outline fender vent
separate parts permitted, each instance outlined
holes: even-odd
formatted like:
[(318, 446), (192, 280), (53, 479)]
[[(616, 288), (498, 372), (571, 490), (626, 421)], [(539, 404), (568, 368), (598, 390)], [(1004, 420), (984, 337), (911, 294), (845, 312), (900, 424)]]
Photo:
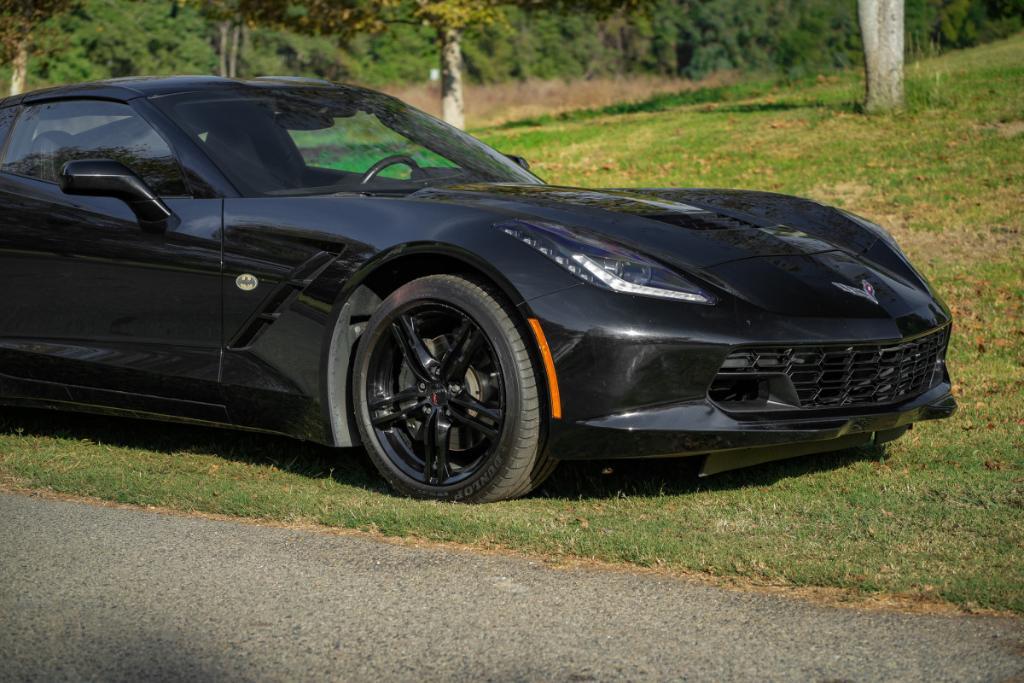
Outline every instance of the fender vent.
[(298, 266), (276, 288), (267, 298), (263, 305), (246, 322), (232, 341), (228, 343), (228, 348), (235, 350), (242, 350), (251, 346), (265, 330), (277, 320), (299, 294), (315, 280), (335, 259), (336, 255), (322, 250)]

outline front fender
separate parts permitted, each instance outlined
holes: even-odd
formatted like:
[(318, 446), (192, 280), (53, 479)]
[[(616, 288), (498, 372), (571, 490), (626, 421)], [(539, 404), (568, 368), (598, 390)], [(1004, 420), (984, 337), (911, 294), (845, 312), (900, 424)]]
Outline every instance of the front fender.
[(358, 433), (351, 418), (350, 386), (351, 364), (365, 321), (381, 302), (381, 297), (396, 286), (428, 272), (471, 272), (497, 286), (513, 306), (574, 286), (579, 283), (560, 268), (551, 268), (549, 259), (541, 258), (531, 249), (486, 226), (483, 240), (480, 232), (449, 236), (453, 241), (403, 244), (377, 254), (346, 279), (340, 268), (325, 272), (314, 286), (317, 291), (328, 292), (336, 289), (331, 318), (324, 328), (325, 337), (320, 350), (322, 372), (320, 391), (325, 422), (330, 425), (330, 443), (340, 446), (357, 445)]
[[(430, 266), (422, 273), (469, 269), (495, 284), (514, 305), (573, 286), (579, 281), (548, 259), (492, 227), (505, 216), (494, 211), (415, 200), (347, 197), (343, 198), (233, 199), (225, 201), (224, 288), (225, 347), (222, 387), (235, 424), (277, 432), (332, 445), (353, 445), (357, 439), (348, 424), (348, 367), (361, 330), (358, 325), (369, 316), (382, 297), (406, 280), (401, 268), (413, 262)], [(257, 290), (246, 292), (235, 287), (235, 277), (250, 273), (260, 282)]]

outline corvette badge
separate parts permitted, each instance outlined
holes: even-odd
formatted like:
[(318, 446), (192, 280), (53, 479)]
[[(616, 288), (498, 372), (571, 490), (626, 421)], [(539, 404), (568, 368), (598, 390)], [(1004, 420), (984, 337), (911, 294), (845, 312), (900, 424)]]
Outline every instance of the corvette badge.
[(838, 288), (848, 293), (867, 299), (875, 304), (879, 304), (875, 294), (875, 289), (873, 285), (866, 280), (862, 280), (860, 289), (841, 283), (835, 282), (831, 283)]

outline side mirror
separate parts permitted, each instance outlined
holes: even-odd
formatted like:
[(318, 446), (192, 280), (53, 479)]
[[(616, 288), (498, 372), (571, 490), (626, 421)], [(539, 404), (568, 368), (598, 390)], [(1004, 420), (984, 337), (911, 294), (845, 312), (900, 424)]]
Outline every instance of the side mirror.
[(515, 155), (506, 154), (505, 156), (525, 170), (530, 171), (530, 164), (524, 157)]
[(142, 229), (148, 232), (161, 232), (177, 220), (175, 215), (141, 178), (121, 163), (113, 160), (99, 159), (69, 161), (62, 168), (59, 183), (63, 192), (70, 195), (99, 196), (106, 196), (120, 199), (126, 203), (136, 216)]

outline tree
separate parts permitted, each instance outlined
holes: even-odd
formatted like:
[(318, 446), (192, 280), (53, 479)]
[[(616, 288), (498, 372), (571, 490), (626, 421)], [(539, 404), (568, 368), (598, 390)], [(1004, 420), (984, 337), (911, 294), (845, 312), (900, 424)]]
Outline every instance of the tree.
[(296, 3), (285, 0), (216, 0), (208, 4), (220, 7), (230, 5), (249, 22), (313, 34), (328, 34), (341, 38), (349, 37), (356, 33), (380, 33), (390, 25), (399, 23), (430, 26), (436, 34), (440, 60), (443, 119), (460, 128), (464, 126), (463, 61), (461, 42), (463, 31), (472, 26), (485, 26), (504, 19), (503, 8), (513, 6), (564, 11), (574, 10), (606, 15), (618, 10), (629, 11), (654, 0), (524, 0), (306, 0)]
[(862, 38), (866, 77), (865, 111), (870, 112), (881, 112), (901, 109), (904, 104), (903, 70), (904, 60), (904, 0), (858, 0), (858, 12)]
[(218, 36), (216, 43), (220, 66), (220, 75), (235, 78), (238, 73), (239, 54), (249, 28), (259, 25), (309, 34), (329, 33), (341, 39), (359, 31), (372, 32), (380, 30), (383, 25), (379, 18), (379, 12), (397, 3), (397, 0), (311, 0), (298, 4), (283, 0), (174, 0), (178, 5), (193, 4), (207, 17), (217, 24)]
[(12, 64), (12, 73), (10, 87), (10, 95), (18, 94), (24, 91), (26, 86), (29, 54), (36, 32), (42, 23), (53, 16), (69, 9), (75, 4), (73, 0), (0, 0), (0, 50), (4, 59)]
[[(443, 107), (445, 119), (462, 128), (463, 122), (462, 75), (463, 68), (460, 41), (462, 29), (471, 24), (488, 23), (498, 19), (497, 1), (491, 0), (374, 0), (307, 0), (299, 5), (279, 0), (216, 0), (202, 4), (211, 15), (222, 19), (232, 13), (253, 22), (306, 33), (328, 33), (341, 39), (357, 32), (374, 33), (384, 30), (390, 22), (425, 23), (436, 28), (441, 48)], [(221, 22), (220, 41), (223, 46), (227, 40), (227, 25)], [(222, 72), (231, 70), (226, 66), (222, 51)]]
[[(219, 62), (218, 74), (222, 77), (236, 78), (238, 71), (239, 58), (246, 37), (247, 29), (245, 10), (250, 6), (260, 6), (269, 5), (277, 7), (279, 3), (257, 3), (244, 0), (193, 0), (192, 4), (204, 18), (216, 25), (217, 33), (213, 43)], [(190, 3), (186, 0), (174, 0), (172, 7), (172, 17), (176, 17), (180, 8)]]
[(223, 18), (217, 22), (218, 36), (216, 43), (219, 65), (219, 75), (223, 77), (237, 78), (239, 58), (246, 31), (246, 24), (243, 17), (236, 16), (228, 18)]
[(464, 64), (461, 46), (462, 33), (467, 26), (493, 23), (501, 17), (496, 3), (477, 0), (415, 0), (414, 18), (432, 27), (436, 32), (439, 45), (443, 120), (461, 129), (465, 127), (463, 80)]
[(628, 11), (647, 4), (649, 0), (561, 0), (554, 2), (544, 2), (540, 0), (413, 0), (412, 14), (415, 19), (430, 26), (436, 31), (440, 54), (442, 105), (442, 114), (445, 121), (459, 128), (464, 128), (463, 60), (461, 42), (463, 32), (467, 27), (487, 25), (503, 19), (502, 8), (512, 6), (549, 9), (563, 11), (583, 11), (598, 14), (607, 14), (617, 10)]

